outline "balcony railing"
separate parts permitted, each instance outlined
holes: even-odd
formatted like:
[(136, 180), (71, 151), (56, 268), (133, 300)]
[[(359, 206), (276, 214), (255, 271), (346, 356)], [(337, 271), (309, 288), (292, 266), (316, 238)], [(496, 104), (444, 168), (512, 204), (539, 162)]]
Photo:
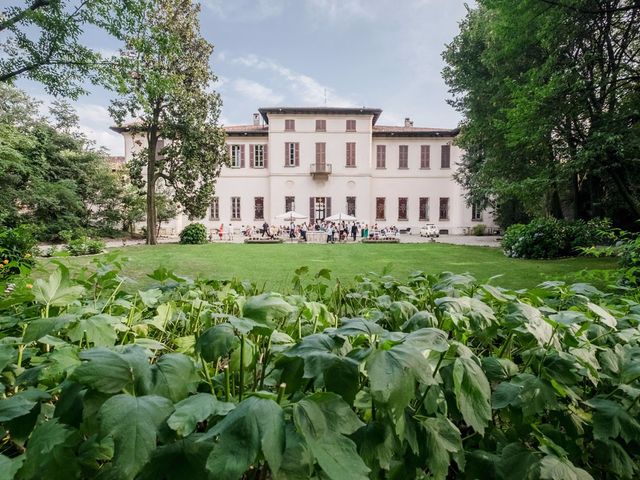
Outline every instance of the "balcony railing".
[(310, 165), (310, 172), (312, 176), (320, 176), (327, 177), (332, 171), (332, 165), (324, 163), (314, 163)]

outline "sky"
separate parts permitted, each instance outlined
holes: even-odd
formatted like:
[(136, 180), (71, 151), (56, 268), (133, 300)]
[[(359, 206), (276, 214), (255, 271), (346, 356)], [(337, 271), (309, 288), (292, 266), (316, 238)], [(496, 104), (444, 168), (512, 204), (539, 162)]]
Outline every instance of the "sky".
[[(441, 74), (444, 65), (441, 54), (446, 44), (452, 41), (466, 12), (463, 0), (201, 0), (201, 33), (215, 48), (209, 63), (218, 80), (213, 87), (221, 94), (223, 105), (220, 121), (226, 125), (249, 124), (258, 108), (273, 106), (347, 106), (380, 108), (384, 111), (377, 124), (402, 125), (405, 117), (410, 117), (416, 126), (454, 128), (462, 118), (446, 101), (449, 95)], [(122, 136), (108, 129), (113, 123), (107, 110), (112, 94), (100, 88), (90, 86), (90, 93), (73, 103), (79, 114), (81, 130), (98, 145), (106, 148), (114, 155), (124, 155)], [(117, 52), (118, 43), (97, 33), (89, 31), (85, 36), (88, 45), (107, 54)], [(52, 100), (37, 83), (21, 81), (16, 84), (47, 105)]]

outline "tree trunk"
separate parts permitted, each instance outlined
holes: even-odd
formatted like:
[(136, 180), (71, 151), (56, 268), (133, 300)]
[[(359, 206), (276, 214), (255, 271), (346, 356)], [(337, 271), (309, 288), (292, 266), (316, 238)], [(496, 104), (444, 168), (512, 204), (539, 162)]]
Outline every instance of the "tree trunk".
[(629, 190), (623, 179), (615, 168), (611, 168), (609, 172), (616, 186), (618, 191), (629, 208), (634, 215), (636, 219), (640, 219), (640, 205), (638, 201)]
[(156, 177), (156, 160), (157, 138), (157, 134), (156, 130), (152, 128), (148, 135), (148, 150), (147, 173), (147, 189), (146, 200), (147, 232), (146, 231), (147, 238), (146, 243), (149, 245), (157, 245), (156, 222), (155, 185)]

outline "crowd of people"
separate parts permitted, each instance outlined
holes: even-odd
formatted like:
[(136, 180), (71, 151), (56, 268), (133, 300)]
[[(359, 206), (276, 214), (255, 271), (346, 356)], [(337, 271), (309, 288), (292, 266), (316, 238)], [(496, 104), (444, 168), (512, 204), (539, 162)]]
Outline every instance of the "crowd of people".
[[(394, 226), (390, 226), (379, 228), (377, 224), (371, 225), (362, 222), (330, 221), (316, 221), (312, 224), (304, 223), (297, 225), (293, 221), (288, 225), (270, 225), (265, 221), (261, 227), (242, 226), (240, 232), (244, 237), (253, 238), (257, 237), (273, 239), (280, 238), (288, 238), (292, 240), (307, 241), (307, 231), (325, 232), (327, 243), (344, 242), (350, 241), (354, 242), (359, 238), (375, 238), (395, 236), (399, 236), (399, 230)], [(233, 228), (231, 224), (226, 229), (223, 223), (216, 231), (212, 231), (209, 236), (210, 242), (217, 236), (219, 240), (233, 240)]]

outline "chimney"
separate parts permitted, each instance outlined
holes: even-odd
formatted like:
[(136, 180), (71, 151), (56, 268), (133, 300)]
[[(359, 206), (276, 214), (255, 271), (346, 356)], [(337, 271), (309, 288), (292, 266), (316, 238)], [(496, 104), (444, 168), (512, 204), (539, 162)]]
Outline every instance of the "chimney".
[(413, 127), (413, 122), (409, 117), (405, 117), (404, 124), (405, 127)]
[(258, 113), (254, 113), (253, 116), (253, 125), (256, 126), (260, 126), (260, 114)]

